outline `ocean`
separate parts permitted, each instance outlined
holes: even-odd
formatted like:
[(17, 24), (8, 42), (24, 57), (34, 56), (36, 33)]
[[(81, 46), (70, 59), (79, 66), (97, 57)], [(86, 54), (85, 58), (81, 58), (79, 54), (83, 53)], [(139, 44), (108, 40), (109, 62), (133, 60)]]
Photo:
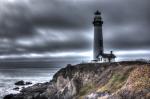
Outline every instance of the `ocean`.
[[(41, 83), (50, 81), (55, 73), (60, 69), (60, 67), (56, 67), (44, 68), (32, 68), (34, 67), (30, 68), (25, 68), (27, 67), (22, 68), (18, 68), (10, 67), (12, 68), (6, 67), (8, 68), (0, 68), (0, 99), (4, 99), (3, 98), (5, 95), (13, 93), (14, 94), (19, 92), (20, 91), (16, 91), (12, 89), (19, 86), (14, 85), (15, 82), (22, 80), (30, 82), (32, 82), (32, 85), (36, 83)], [(26, 65), (30, 64), (31, 63), (27, 63)], [(22, 86), (20, 86), (20, 90), (21, 88)], [(28, 86), (23, 86), (25, 87), (26, 87)]]
[[(79, 62), (75, 61), (22, 61), (18, 62), (14, 61), (5, 62), (1, 61), (0, 64), (0, 99), (4, 99), (3, 98), (5, 95), (13, 93), (14, 94), (19, 92), (20, 91), (16, 91), (12, 89), (19, 86), (15, 86), (14, 83), (21, 80), (34, 83), (32, 85), (36, 83), (41, 83), (50, 81), (55, 73), (59, 70), (64, 67), (68, 64), (75, 64)], [(21, 89), (22, 85), (20, 88)], [(28, 86), (23, 86), (26, 87)]]

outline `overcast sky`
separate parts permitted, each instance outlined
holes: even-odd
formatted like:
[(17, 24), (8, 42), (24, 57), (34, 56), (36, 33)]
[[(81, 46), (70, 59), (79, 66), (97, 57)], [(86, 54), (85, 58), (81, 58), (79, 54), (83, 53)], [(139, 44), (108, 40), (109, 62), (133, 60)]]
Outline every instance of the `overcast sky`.
[(104, 46), (105, 51), (107, 52), (111, 50), (115, 52), (119, 59), (129, 58), (140, 58), (144, 57), (149, 58), (150, 54), (150, 0), (0, 0), (0, 60), (20, 60), (43, 59), (92, 59), (93, 28), (92, 24), (94, 13), (97, 9), (101, 11), (102, 15), (102, 18), (104, 22), (103, 26)]

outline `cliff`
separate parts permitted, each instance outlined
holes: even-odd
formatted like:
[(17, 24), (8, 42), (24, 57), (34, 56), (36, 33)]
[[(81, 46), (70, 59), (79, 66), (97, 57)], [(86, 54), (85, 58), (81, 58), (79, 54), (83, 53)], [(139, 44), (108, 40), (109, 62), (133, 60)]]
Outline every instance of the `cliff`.
[(53, 79), (49, 82), (44, 83), (40, 84), (36, 84), (30, 87), (22, 89), (20, 93), (15, 95), (8, 95), (3, 99), (150, 99), (150, 64), (144, 62), (140, 62), (135, 61), (131, 62), (127, 62), (109, 63), (92, 63), (78, 64), (73, 66), (69, 65), (65, 68), (63, 68), (56, 73), (53, 77)]

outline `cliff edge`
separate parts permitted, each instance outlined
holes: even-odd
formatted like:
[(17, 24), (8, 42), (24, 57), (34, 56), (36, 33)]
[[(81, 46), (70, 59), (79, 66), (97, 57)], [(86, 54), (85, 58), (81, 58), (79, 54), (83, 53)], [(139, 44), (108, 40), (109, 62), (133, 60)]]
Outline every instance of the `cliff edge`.
[(131, 62), (126, 62), (106, 63), (86, 63), (74, 65), (69, 65), (66, 67), (61, 69), (54, 75), (52, 80), (49, 82), (36, 84), (30, 87), (25, 88), (21, 90), (22, 91), (18, 94), (11, 94), (4, 97), (4, 99), (150, 99), (150, 64), (145, 62), (133, 61)]

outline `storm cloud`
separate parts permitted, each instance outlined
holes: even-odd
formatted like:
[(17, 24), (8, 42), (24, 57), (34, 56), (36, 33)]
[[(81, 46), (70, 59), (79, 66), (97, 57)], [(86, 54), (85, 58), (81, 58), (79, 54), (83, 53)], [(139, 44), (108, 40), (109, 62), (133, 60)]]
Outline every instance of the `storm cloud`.
[[(150, 35), (149, 31), (150, 21), (149, 17), (150, 17), (150, 0), (123, 0), (125, 1), (117, 0), (0, 0), (0, 49), (1, 59), (6, 59), (18, 57), (27, 58), (24, 54), (31, 55), (35, 54), (33, 58), (40, 57), (39, 54), (50, 58), (54, 57), (50, 53), (56, 53), (56, 57), (59, 53), (78, 53), (78, 55), (74, 54), (70, 57), (91, 57), (92, 50), (93, 34), (93, 26), (92, 24), (94, 13), (97, 9), (101, 11), (103, 20), (104, 21), (103, 28), (104, 42), (104, 46), (106, 51), (114, 50), (118, 56), (121, 53), (118, 53), (125, 50), (127, 51), (146, 50), (146, 51), (150, 49)], [(63, 56), (67, 58), (67, 54)], [(46, 52), (50, 54), (45, 55)]]

